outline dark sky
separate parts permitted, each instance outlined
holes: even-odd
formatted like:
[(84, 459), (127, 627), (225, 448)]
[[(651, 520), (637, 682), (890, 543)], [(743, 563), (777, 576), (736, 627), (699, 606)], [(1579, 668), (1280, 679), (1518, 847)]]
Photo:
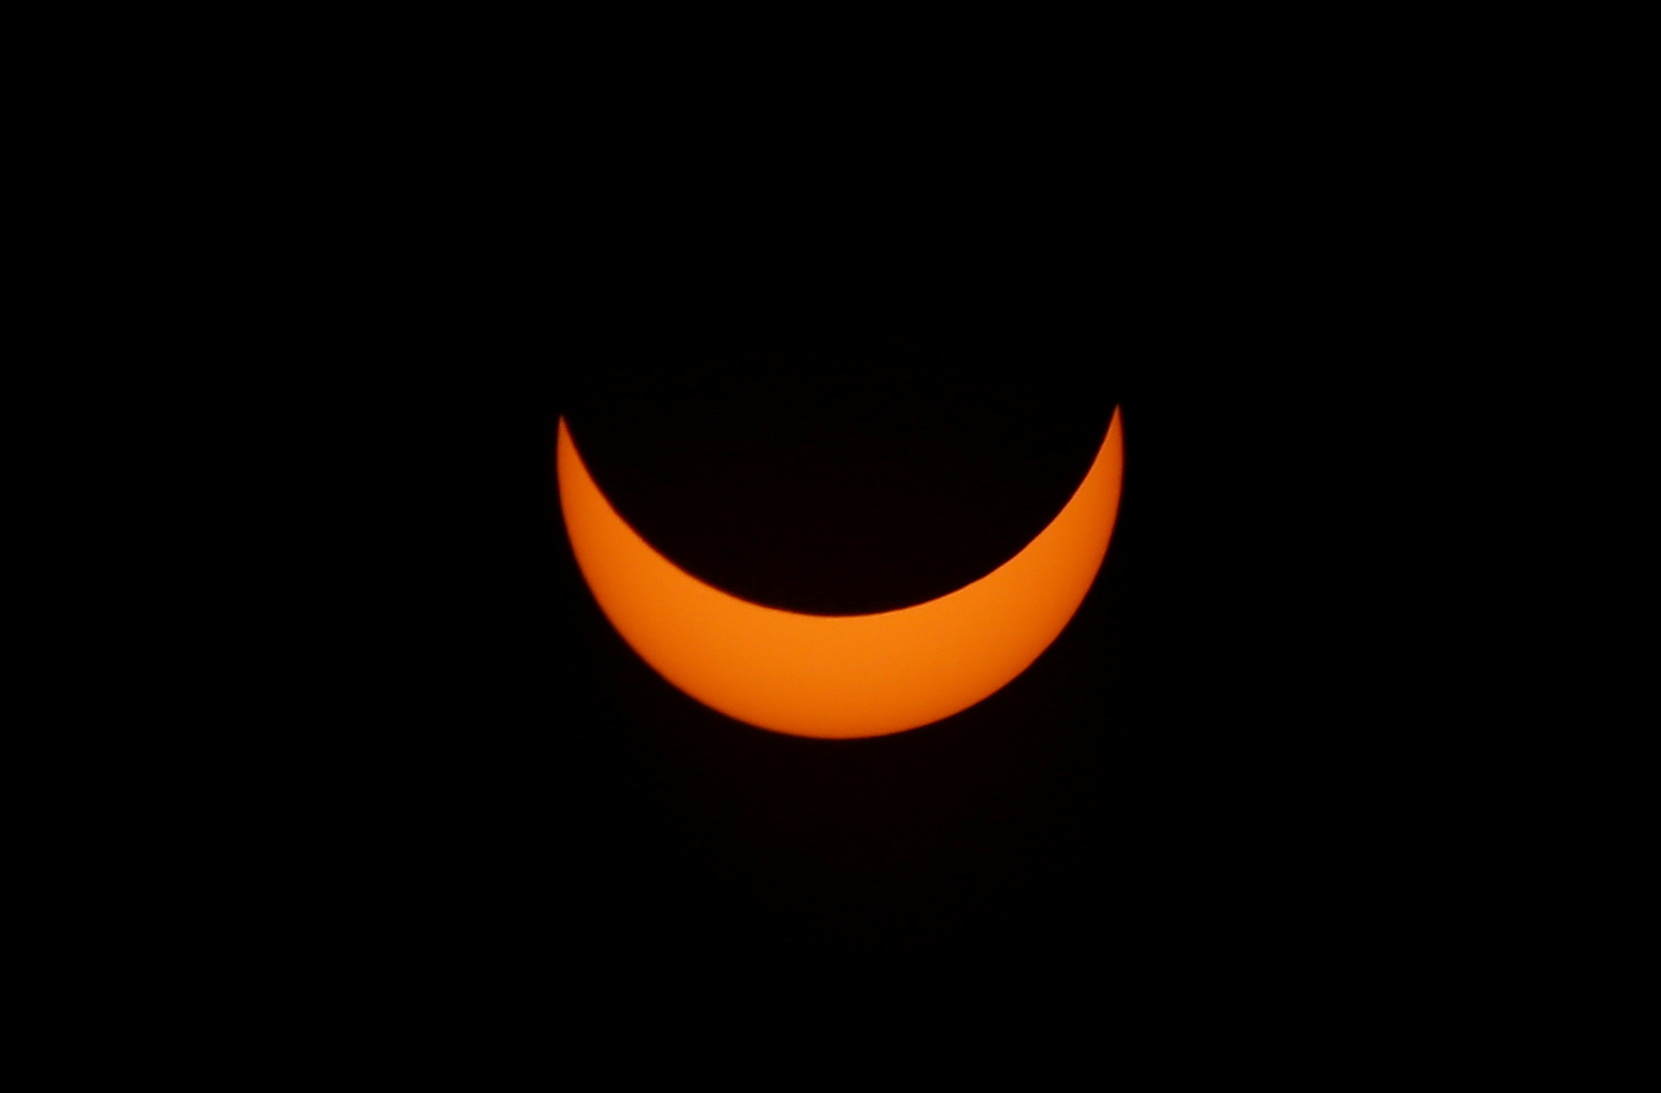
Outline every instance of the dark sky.
[[(454, 864), (522, 915), (558, 912), (576, 943), (613, 946), (657, 961), (753, 963), (943, 957), (971, 948), (988, 960), (1099, 945), (1109, 918), (1149, 915), (1149, 751), (1145, 665), (1150, 655), (1143, 555), (1157, 539), (1156, 409), (1139, 418), (1135, 375), (1098, 345), (1006, 331), (857, 329), (829, 336), (738, 331), (610, 344), (557, 376), (519, 377), (493, 404), (501, 425), (482, 463), (497, 477), (475, 498), (484, 550), (461, 554), (478, 570), (470, 604), (464, 693), (447, 695), (466, 741), (446, 773), (473, 848)], [(1025, 674), (986, 701), (932, 726), (872, 741), (824, 742), (759, 731), (702, 706), (664, 681), (619, 639), (590, 597), (565, 542), (552, 472), (555, 422), (566, 414), (602, 489), (656, 547), (705, 580), (756, 601), (816, 613), (866, 613), (928, 600), (989, 572), (1044, 527), (1079, 483), (1116, 407), (1124, 413), (1128, 465), (1119, 526), (1096, 584), (1065, 632)]]
[[(1390, 157), (1343, 111), (1304, 127), (1168, 73), (1140, 83), (1118, 74), (1068, 112), (990, 102), (904, 116), (885, 144), (796, 115), (719, 140), (713, 118), (657, 92), (635, 125), (614, 121), (606, 89), (563, 75), (558, 95), (479, 86), (418, 107), (388, 83), (386, 111), (330, 117), (299, 134), (303, 172), (233, 206), (224, 244), (268, 273), (270, 285), (214, 275), (239, 305), (268, 309), (241, 334), (263, 377), (345, 423), (350, 455), (320, 459), (329, 505), (292, 551), (320, 595), (303, 639), (281, 637), (275, 682), (252, 693), (253, 744), (221, 743), (197, 781), (222, 786), (226, 809), (188, 818), (226, 840), (199, 868), (213, 899), (246, 901), (270, 919), (236, 945), (326, 954), (320, 990), (375, 953), (377, 983), (463, 981), (528, 1002), (517, 1011), (550, 1024), (582, 983), (645, 985), (738, 976), (1058, 970), (1134, 1006), (1252, 966), (1247, 984), (1276, 982), (1292, 949), (1312, 968), (1406, 949), (1401, 921), (1434, 922), (1439, 889), (1402, 887), (1447, 759), (1449, 710), (1406, 700), (1414, 681), (1459, 670), (1424, 651), (1447, 614), (1406, 608), (1446, 562), (1447, 521), (1412, 504), (1435, 470), (1397, 465), (1438, 388), (1411, 384), (1400, 365), (1470, 352), (1411, 321), (1427, 302), (1457, 312), (1470, 286), (1443, 259), (1443, 229), (1375, 166)], [(553, 472), (556, 422), (566, 415), (600, 486), (649, 541), (697, 576), (750, 600), (816, 613), (863, 613), (923, 602), (978, 578), (1019, 550), (1065, 503), (1118, 409), (1127, 459), (1119, 520), (1101, 572), (1068, 628), (1024, 674), (985, 701), (929, 727), (868, 741), (813, 741), (756, 730), (697, 704), (639, 661), (596, 608), (565, 542)], [(269, 438), (279, 460), (315, 450), (304, 413)], [(1433, 161), (1414, 184), (1435, 205), (1447, 173)], [(1174, 95), (1194, 104), (1168, 120), (1146, 101)], [(251, 871), (252, 897), (222, 881), (234, 865)], [(254, 811), (247, 833), (219, 816)]]
[[(860, 218), (848, 214), (735, 255), (709, 224), (694, 243), (649, 217), (613, 237), (617, 207), (561, 206), (523, 233), (479, 199), (478, 247), (446, 240), (412, 259), (414, 291), (374, 298), (413, 361), (389, 360), (388, 392), (421, 387), (418, 413), (389, 394), (382, 412), (420, 440), (418, 467), (389, 455), (382, 470), (413, 544), (403, 606), (386, 711), (342, 747), (388, 833), (381, 851), (395, 874), (436, 888), (491, 951), (605, 952), (660, 968), (915, 960), (1154, 964), (1243, 931), (1255, 893), (1304, 891), (1329, 849), (1301, 844), (1358, 769), (1349, 744), (1342, 777), (1313, 784), (1300, 774), (1312, 737), (1284, 726), (1329, 674), (1296, 659), (1321, 643), (1293, 614), (1281, 580), (1318, 563), (1325, 495), (1302, 489), (1311, 468), (1341, 487), (1329, 450), (1268, 423), (1304, 413), (1264, 377), (1279, 360), (1310, 368), (1375, 350), (1364, 324), (1344, 326), (1349, 289), (1327, 280), (1261, 218), (1213, 217), (1191, 186), (1151, 199), (1149, 182), (1116, 196), (1117, 217), (1016, 220), (1031, 248), (956, 229), (899, 241), (857, 233), (821, 263), (819, 244)], [(678, 692), (628, 650), (593, 604), (564, 540), (552, 471), (556, 422), (566, 415), (602, 489), (655, 546), (702, 579), (758, 602), (823, 614), (872, 612), (928, 600), (989, 572), (1043, 528), (1078, 483), (1116, 407), (1123, 415), (1127, 463), (1119, 522), (1098, 580), (1065, 632), (1026, 673), (986, 701), (930, 727), (864, 742), (805, 741), (740, 725)], [(581, 225), (581, 250), (562, 253), (561, 216)], [(1293, 492), (1272, 484), (1288, 468), (1304, 478)]]
[[(399, 532), (356, 573), (391, 592), (373, 641), (347, 633), (369, 697), (301, 731), (329, 761), (297, 778), (342, 891), (363, 893), (383, 939), (440, 929), (442, 958), (537, 970), (600, 960), (648, 974), (845, 973), (882, 968), (1061, 967), (1150, 984), (1273, 955), (1263, 938), (1302, 945), (1346, 922), (1387, 833), (1412, 822), (1406, 803), (1374, 811), (1390, 772), (1416, 762), (1423, 736), (1387, 733), (1388, 689), (1356, 682), (1354, 647), (1330, 621), (1354, 610), (1359, 582), (1329, 547), (1365, 529), (1343, 505), (1344, 466), (1309, 434), (1273, 427), (1306, 412), (1232, 353), (1270, 348), (1307, 363), (1317, 336), (1253, 296), (1128, 288), (1100, 308), (950, 309), (869, 320), (735, 317), (631, 324), (630, 309), (537, 308), (529, 287), (493, 284), (427, 320), (417, 357), (477, 362), (389, 383), (389, 393), (430, 384), (418, 414), (389, 396), (380, 410), (416, 447), (389, 448), (373, 482)], [(762, 603), (821, 613), (863, 613), (925, 601), (990, 571), (1039, 531), (1077, 485), (1116, 407), (1123, 416), (1126, 466), (1119, 520), (1101, 572), (1069, 627), (1024, 674), (988, 699), (939, 723), (892, 736), (848, 743), (800, 739), (743, 726), (676, 691), (622, 643), (591, 598), (565, 541), (553, 471), (556, 423), (566, 415), (601, 487), (661, 551), (707, 581)]]

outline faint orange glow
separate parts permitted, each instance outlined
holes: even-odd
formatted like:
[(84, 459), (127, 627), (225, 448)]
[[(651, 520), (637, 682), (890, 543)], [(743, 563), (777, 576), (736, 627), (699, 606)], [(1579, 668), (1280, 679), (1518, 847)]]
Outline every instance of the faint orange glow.
[(1056, 638), (1081, 603), (1106, 555), (1120, 496), (1124, 455), (1118, 411), (1086, 477), (1062, 511), (1019, 554), (983, 578), (932, 601), (893, 611), (857, 616), (819, 616), (783, 611), (745, 601), (695, 579), (653, 549), (614, 511), (583, 465), (563, 418), (559, 424), (557, 463), (562, 510), (577, 562), (601, 609), (631, 647), (670, 682), (710, 707), (760, 728), (809, 737), (850, 738), (889, 734), (931, 723), (975, 704), (1018, 676)]

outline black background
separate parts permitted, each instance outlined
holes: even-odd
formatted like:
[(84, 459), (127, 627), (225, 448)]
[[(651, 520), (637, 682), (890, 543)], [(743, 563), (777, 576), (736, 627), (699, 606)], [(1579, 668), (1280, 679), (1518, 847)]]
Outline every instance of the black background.
[[(949, 186), (865, 178), (858, 193), (733, 190), (706, 201), (692, 184), (652, 188), (663, 163), (592, 179), (557, 201), (520, 182), (501, 196), (477, 184), (440, 223), (376, 252), (385, 281), (349, 300), (367, 349), (387, 374), (368, 411), (382, 427), (358, 501), (389, 534), (355, 564), (364, 584), (386, 593), (351, 668), (371, 695), (349, 733), (328, 737), (325, 785), (350, 837), (328, 859), (393, 920), (441, 938), (444, 958), (542, 969), (566, 961), (653, 970), (1062, 966), (1164, 981), (1219, 960), (1264, 960), (1285, 938), (1331, 930), (1358, 897), (1345, 871), (1392, 816), (1354, 818), (1401, 749), (1374, 728), (1382, 691), (1348, 686), (1350, 648), (1326, 622), (1353, 609), (1359, 584), (1330, 547), (1366, 530), (1344, 508), (1343, 417), (1332, 361), (1378, 362), (1381, 340), (1365, 287), (1328, 259), (1338, 239), (1313, 215), (1296, 231), (1271, 193), (1208, 184), (1219, 164), (1191, 160), (1091, 189), (1061, 169), (1001, 198), (995, 224)], [(985, 574), (1038, 532), (1076, 486), (1115, 408), (1123, 414), (1127, 464), (1119, 521), (1101, 574), (1067, 630), (1024, 675), (974, 708), (913, 732), (855, 743), (802, 740), (740, 725), (676, 691), (626, 648), (588, 595), (564, 537), (552, 468), (557, 421), (566, 415), (601, 487), (650, 541), (698, 576), (757, 601), (823, 613), (859, 613), (924, 601)]]
[[(1236, 691), (1190, 651), (1204, 569), (1191, 542), (1195, 455), (1173, 402), (1097, 316), (982, 315), (948, 308), (821, 325), (706, 323), (665, 333), (576, 327), (516, 368), (498, 368), (446, 414), (440, 461), (409, 501), (420, 540), (400, 613), (410, 621), (374, 738), (386, 743), (347, 786), (375, 785), (395, 874), (417, 882), (492, 959), (611, 961), (648, 971), (888, 968), (1145, 968), (1175, 959), (1241, 916), (1209, 913), (1241, 827), (1238, 724), (1214, 721)], [(1013, 683), (972, 708), (920, 730), (864, 741), (812, 741), (743, 726), (680, 693), (637, 658), (606, 622), (575, 568), (559, 513), (553, 458), (556, 423), (566, 416), (600, 486), (657, 547), (707, 581), (762, 602), (822, 613), (862, 613), (924, 601), (987, 573), (1038, 533), (1077, 486), (1116, 408), (1122, 414), (1127, 462), (1118, 526), (1093, 589), (1061, 637)]]
[[(1423, 502), (1442, 483), (1451, 511), (1489, 487), (1408, 457), (1479, 339), (1450, 342), (1424, 315), (1461, 314), (1474, 292), (1474, 245), (1452, 230), (1491, 202), (1480, 184), (1459, 193), (1445, 154), (1397, 155), (1421, 135), (1315, 79), (1289, 75), (1275, 100), (1246, 93), (1264, 74), (1196, 82), (1179, 66), (1143, 77), (1080, 63), (1017, 101), (980, 71), (976, 103), (954, 82), (869, 121), (845, 110), (846, 72), (764, 120), (768, 86), (741, 80), (720, 106), (628, 74), (595, 79), (492, 61), (319, 99), (315, 113), (289, 121), (288, 79), (271, 82), (283, 131), (240, 117), (252, 148), (191, 179), (224, 204), (193, 267), (213, 290), (176, 301), (220, 361), (254, 357), (253, 394), (217, 402), (231, 484), (205, 507), (251, 498), (255, 516), (217, 542), (263, 595), (253, 620), (272, 640), (220, 642), (239, 666), (205, 736), (159, 758), (184, 786), (143, 783), (141, 808), (176, 811), (183, 839), (128, 833), (141, 872), (183, 844), (191, 882), (183, 929), (227, 940), (229, 974), (245, 981), (244, 953), (299, 967), (310, 995), (356, 1000), (352, 971), (373, 989), (470, 1005), (501, 1001), (538, 1023), (600, 982), (630, 994), (762, 971), (811, 987), (826, 972), (896, 971), (913, 982), (969, 982), (1006, 970), (1063, 971), (1096, 1000), (1139, 1004), (1238, 987), (1248, 1014), (1297, 967), (1367, 986), (1361, 964), (1395, 962), (1449, 921), (1450, 880), (1481, 866), (1508, 817), (1485, 814), (1456, 840), (1435, 814), (1494, 778), (1480, 705), (1421, 700), (1417, 690), (1465, 671), (1459, 619), (1440, 594), (1479, 566), (1450, 560), (1447, 513)], [(598, 612), (569, 553), (552, 473), (556, 422), (568, 415), (601, 486), (654, 543), (703, 578), (763, 602), (834, 614), (917, 603), (974, 579), (1020, 548), (1066, 500), (1115, 407), (1123, 414), (1127, 463), (1118, 523), (1101, 573), (1065, 632), (1022, 677), (970, 710), (906, 734), (854, 743), (801, 740), (742, 726), (686, 698), (637, 659)], [(1475, 113), (1441, 130), (1452, 149), (1484, 127)], [(122, 901), (176, 900), (144, 875)], [(1368, 98), (1389, 105), (1405, 77), (1393, 69)], [(1000, 1012), (1038, 999), (1002, 993)]]

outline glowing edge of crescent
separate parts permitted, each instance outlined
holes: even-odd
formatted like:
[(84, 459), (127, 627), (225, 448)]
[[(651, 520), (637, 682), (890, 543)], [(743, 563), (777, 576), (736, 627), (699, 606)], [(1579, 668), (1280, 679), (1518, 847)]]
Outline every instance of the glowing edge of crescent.
[(584, 466), (563, 417), (559, 422), (557, 469), (562, 511), (576, 560), (601, 609), (629, 645), (671, 683), (706, 705), (753, 726), (794, 735), (839, 738), (885, 735), (929, 724), (969, 707), (1002, 688), (1028, 667), (1055, 639), (1081, 604), (1105, 556), (1120, 499), (1124, 458), (1120, 415), (1116, 409), (1102, 446), (1067, 506), (1022, 551), (985, 577), (931, 601), (888, 612), (851, 616), (817, 616), (779, 610), (739, 599), (688, 574), (648, 545), (612, 508)]

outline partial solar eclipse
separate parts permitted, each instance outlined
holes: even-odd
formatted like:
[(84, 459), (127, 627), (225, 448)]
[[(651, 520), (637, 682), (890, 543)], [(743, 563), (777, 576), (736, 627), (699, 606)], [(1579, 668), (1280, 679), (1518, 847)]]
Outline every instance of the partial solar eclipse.
[(741, 599), (690, 576), (645, 542), (609, 504), (582, 461), (563, 417), (558, 424), (557, 469), (562, 512), (576, 560), (600, 608), (630, 647), (669, 682), (709, 707), (759, 728), (806, 737), (853, 738), (891, 734), (930, 724), (975, 704), (1016, 678), (1055, 640), (1084, 599), (1104, 559), (1116, 518), (1122, 482), (1123, 447), (1118, 410), (1084, 479), (1060, 513), (1020, 552), (986, 576), (934, 600), (897, 610), (855, 616), (821, 616), (779, 610)]

